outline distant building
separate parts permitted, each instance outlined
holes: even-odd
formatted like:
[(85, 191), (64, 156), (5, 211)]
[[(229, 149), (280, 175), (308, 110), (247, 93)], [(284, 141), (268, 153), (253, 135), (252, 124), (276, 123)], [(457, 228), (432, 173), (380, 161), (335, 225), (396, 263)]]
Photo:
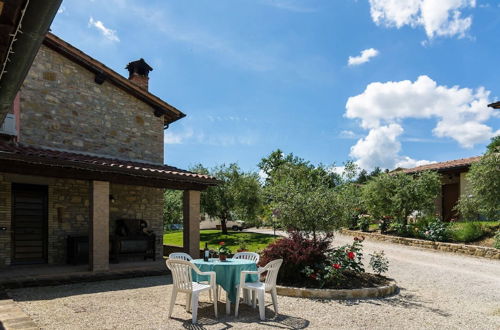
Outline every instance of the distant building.
[(473, 157), (448, 161), (430, 164), (407, 169), (403, 169), (400, 171), (411, 174), (427, 170), (436, 171), (441, 175), (441, 192), (436, 201), (436, 211), (441, 216), (444, 221), (449, 221), (453, 218), (459, 217), (453, 209), (461, 196), (467, 193), (468, 182), (466, 176), (471, 164), (480, 160), (481, 156)]

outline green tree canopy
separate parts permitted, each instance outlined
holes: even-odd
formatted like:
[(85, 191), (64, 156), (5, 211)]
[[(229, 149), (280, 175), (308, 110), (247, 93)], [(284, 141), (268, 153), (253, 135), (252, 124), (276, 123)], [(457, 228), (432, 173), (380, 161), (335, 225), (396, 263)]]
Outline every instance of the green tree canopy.
[(212, 217), (218, 218), (221, 222), (221, 226), (223, 233), (227, 233), (227, 221), (240, 220), (253, 221), (257, 216), (261, 209), (262, 199), (261, 188), (258, 175), (255, 173), (245, 173), (235, 164), (217, 166), (210, 170), (199, 164), (191, 170), (199, 173), (212, 175), (220, 181), (219, 185), (210, 187), (201, 194), (201, 210)]
[(406, 225), (408, 216), (414, 212), (433, 213), (435, 206), (435, 200), (439, 193), (441, 184), (438, 172), (424, 171), (412, 175), (401, 172), (380, 174), (371, 179), (363, 188), (362, 195), (367, 212), (377, 219), (387, 216), (393, 217), (400, 223)]
[(477, 162), (471, 165), (470, 169), (466, 177), (468, 181), (468, 186), (467, 193), (461, 197), (457, 205), (457, 209), (463, 218), (467, 220), (477, 220), (481, 214), (491, 220), (496, 220), (500, 219), (500, 152), (491, 152), (489, 147), (487, 153)]
[(333, 187), (338, 183), (339, 177), (323, 165), (315, 166), (291, 154), (285, 156), (281, 151), (277, 150), (268, 157), (263, 159), (259, 166), (268, 176), (265, 189), (267, 200), (282, 225), (289, 229), (298, 230), (312, 234), (315, 239), (318, 231), (328, 232), (340, 227), (340, 220), (335, 202), (335, 193)]
[(164, 194), (164, 209), (163, 207), (164, 230), (166, 230), (170, 224), (179, 224), (183, 223), (183, 214), (182, 195), (182, 191), (178, 190), (166, 190)]

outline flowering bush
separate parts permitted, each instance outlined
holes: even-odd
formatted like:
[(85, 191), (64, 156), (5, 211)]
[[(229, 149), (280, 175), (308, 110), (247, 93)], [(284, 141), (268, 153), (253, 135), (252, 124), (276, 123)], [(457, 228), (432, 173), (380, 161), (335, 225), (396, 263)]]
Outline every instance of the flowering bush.
[(371, 254), (370, 255), (370, 259), (369, 263), (374, 272), (380, 275), (380, 274), (385, 272), (388, 271), (389, 262), (385, 255), (383, 251), (378, 251)]
[(306, 235), (300, 232), (289, 232), (289, 237), (280, 239), (270, 244), (262, 253), (260, 263), (264, 265), (273, 260), (278, 259), (283, 259), (283, 263), (277, 277), (278, 283), (286, 285), (296, 285), (302, 283), (307, 280), (307, 276), (312, 275), (312, 273), (306, 275), (302, 272), (307, 266), (311, 266), (316, 269), (318, 267), (313, 265), (324, 265), (326, 261), (326, 255), (330, 250), (330, 245), (332, 241), (332, 235), (317, 236), (316, 240), (310, 238)]
[(447, 241), (450, 236), (449, 225), (437, 218), (432, 220), (425, 226), (421, 232), (421, 236), (426, 239), (434, 241)]
[(353, 243), (331, 249), (327, 254), (326, 259), (322, 262), (306, 266), (302, 271), (311, 285), (322, 288), (326, 286), (333, 287), (337, 286), (339, 282), (347, 279), (354, 274), (359, 274), (364, 273), (364, 269), (362, 261), (363, 256), (362, 249), (362, 244), (364, 237), (359, 238), (355, 236)]
[(371, 224), (372, 220), (372, 216), (367, 214), (362, 214), (358, 216), (358, 227), (359, 227), (361, 231), (367, 232), (369, 229), (369, 225)]
[(227, 247), (225, 246), (225, 242), (219, 242), (219, 244), (218, 251), (219, 255), (223, 255), (223, 254), (227, 255), (231, 254), (231, 250)]
[(494, 247), (498, 249), (500, 249), (500, 230), (498, 230), (494, 237)]
[(392, 217), (388, 216), (383, 216), (379, 221), (379, 225), (378, 223), (379, 229), (382, 234), (386, 232), (392, 220)]

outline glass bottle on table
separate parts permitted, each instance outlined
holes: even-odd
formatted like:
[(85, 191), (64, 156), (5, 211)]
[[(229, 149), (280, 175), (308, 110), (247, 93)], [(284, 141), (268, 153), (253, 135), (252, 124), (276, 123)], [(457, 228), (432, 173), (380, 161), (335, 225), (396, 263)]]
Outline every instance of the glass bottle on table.
[(206, 262), (210, 261), (209, 260), (209, 254), (208, 243), (205, 243), (205, 247), (203, 251), (203, 260)]

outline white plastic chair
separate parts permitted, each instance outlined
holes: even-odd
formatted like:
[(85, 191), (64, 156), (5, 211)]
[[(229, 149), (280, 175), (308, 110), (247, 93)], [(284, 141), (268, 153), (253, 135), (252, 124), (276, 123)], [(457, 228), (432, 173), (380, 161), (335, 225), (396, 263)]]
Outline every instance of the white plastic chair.
[[(276, 286), (276, 281), (279, 270), (284, 259), (278, 259), (270, 262), (264, 267), (259, 269), (258, 271), (242, 271), (240, 277), (240, 283), (238, 287), (235, 309), (235, 317), (238, 316), (240, 289), (246, 289), (250, 290), (254, 293), (253, 300), (253, 307), (256, 307), (256, 295), (259, 303), (259, 312), (261, 320), (265, 320), (265, 304), (264, 300), (265, 292), (271, 292), (275, 313), (277, 316), (278, 312), (277, 297)], [(265, 282), (256, 281), (258, 282), (245, 282), (246, 275), (255, 274), (259, 276), (267, 271)]]
[[(257, 265), (260, 259), (260, 255), (258, 253), (252, 252), (237, 252), (233, 257), (233, 259), (240, 259), (249, 260), (255, 262)], [(246, 304), (250, 304), (251, 302), (250, 291), (246, 289), (243, 289), (243, 295), (244, 299), (243, 299)], [(219, 291), (219, 295), (220, 297), (220, 293)]]
[(169, 254), (169, 259), (182, 260), (188, 261), (192, 261), (193, 259), (189, 254), (182, 252), (175, 252), (177, 253), (173, 253)]
[[(182, 252), (177, 252), (169, 254), (169, 259), (175, 260), (179, 260), (192, 261), (193, 259), (189, 254)], [(209, 298), (210, 302), (213, 302), (211, 291), (209, 293)], [(210, 284), (206, 281), (201, 281), (200, 283), (206, 284)], [(219, 290), (218, 295), (220, 295), (220, 291)]]
[[(171, 270), (173, 281), (173, 286), (170, 304), (168, 317), (171, 317), (178, 292), (187, 293), (186, 311), (192, 310), (192, 323), (195, 324), (197, 320), (198, 303), (200, 291), (201, 292), (206, 290), (213, 291), (215, 299), (214, 308), (216, 318), (218, 316), (217, 305), (216, 274), (215, 272), (201, 272), (194, 264), (189, 261), (176, 259), (170, 259), (166, 261), (167, 267)], [(205, 284), (192, 281), (192, 270), (194, 270), (197, 274), (210, 276), (209, 284)]]
[(241, 259), (250, 260), (256, 263), (258, 263), (260, 259), (260, 255), (254, 252), (239, 252), (235, 254), (234, 253), (233, 259)]

